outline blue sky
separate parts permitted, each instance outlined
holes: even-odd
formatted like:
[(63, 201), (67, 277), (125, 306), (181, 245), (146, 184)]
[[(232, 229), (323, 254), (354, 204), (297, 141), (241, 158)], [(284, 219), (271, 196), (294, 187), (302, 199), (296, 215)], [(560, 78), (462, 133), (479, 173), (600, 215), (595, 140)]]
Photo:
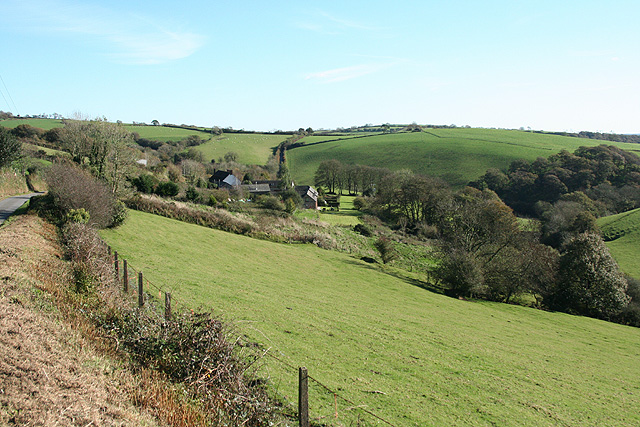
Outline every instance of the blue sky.
[(640, 0), (572, 1), (521, 0), (447, 1), (327, 1), (175, 1), (1, 0), (0, 5), (0, 110), (21, 114), (59, 113), (69, 117), (76, 112), (90, 116), (105, 116), (110, 120), (181, 123), (261, 130), (345, 127), (370, 123), (418, 123), (554, 130), (640, 133)]

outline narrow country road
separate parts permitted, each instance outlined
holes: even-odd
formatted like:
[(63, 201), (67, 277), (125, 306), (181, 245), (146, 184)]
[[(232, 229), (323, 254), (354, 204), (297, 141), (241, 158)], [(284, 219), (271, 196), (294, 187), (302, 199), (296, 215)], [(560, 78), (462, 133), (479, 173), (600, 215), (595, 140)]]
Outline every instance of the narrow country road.
[(0, 225), (7, 219), (20, 207), (30, 199), (31, 197), (39, 195), (44, 193), (33, 193), (29, 194), (11, 197), (0, 201)]

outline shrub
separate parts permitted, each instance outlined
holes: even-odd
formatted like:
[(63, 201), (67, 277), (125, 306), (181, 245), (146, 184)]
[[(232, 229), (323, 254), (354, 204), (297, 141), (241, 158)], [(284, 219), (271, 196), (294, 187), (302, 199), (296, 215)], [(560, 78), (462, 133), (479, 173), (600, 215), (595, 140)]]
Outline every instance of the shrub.
[(437, 227), (423, 222), (419, 222), (414, 228), (415, 235), (421, 238), (428, 239), (437, 239), (439, 236), (439, 231)]
[(172, 197), (176, 196), (179, 192), (179, 186), (174, 182), (170, 181), (168, 182), (162, 182), (157, 185), (155, 192), (159, 195), (165, 197)]
[(484, 280), (482, 270), (475, 259), (469, 254), (463, 250), (455, 249), (446, 255), (439, 265), (434, 269), (434, 275), (437, 280), (444, 283), (446, 289), (445, 293), (450, 296), (469, 296), (476, 290), (482, 287)]
[(90, 218), (90, 214), (83, 207), (78, 209), (71, 209), (67, 214), (65, 219), (69, 222), (73, 222), (83, 224), (87, 224)]
[(75, 282), (75, 290), (79, 292), (86, 292), (91, 289), (95, 283), (112, 284), (115, 279), (113, 272), (113, 267), (102, 242), (95, 229), (85, 224), (74, 222), (70, 222), (62, 228), (62, 239), (68, 257), (72, 263)]
[(298, 207), (295, 201), (291, 198), (287, 198), (284, 202), (284, 210), (288, 213), (294, 213)]
[(116, 200), (108, 186), (94, 178), (91, 174), (68, 162), (60, 162), (52, 165), (46, 175), (46, 181), (55, 206), (62, 212), (58, 217), (65, 218), (70, 210), (84, 209), (89, 213), (90, 223), (98, 228), (105, 228), (111, 225), (116, 207)]
[(373, 233), (369, 227), (365, 224), (356, 224), (354, 227), (354, 231), (366, 237), (369, 237), (373, 235)]
[(215, 207), (218, 203), (217, 198), (213, 195), (209, 195), (208, 204), (210, 206), (211, 206)]
[(123, 202), (118, 200), (114, 206), (111, 223), (109, 226), (113, 228), (122, 225), (128, 216), (128, 212), (126, 206)]
[(197, 191), (195, 187), (191, 186), (189, 186), (185, 194), (186, 199), (189, 201), (196, 203), (200, 201), (201, 200), (201, 196), (199, 192)]
[(265, 195), (267, 196), (262, 196), (258, 199), (257, 203), (261, 208), (279, 211), (284, 211), (285, 207), (284, 203), (275, 196), (269, 195)]
[(157, 185), (157, 179), (153, 175), (147, 174), (143, 174), (131, 180), (133, 184), (139, 192), (149, 194), (153, 193), (156, 185)]
[(287, 212), (292, 213), (297, 208), (302, 206), (303, 201), (299, 194), (293, 189), (290, 189), (283, 192), (281, 196), (283, 201), (285, 204), (285, 208)]
[(361, 197), (356, 197), (353, 201), (353, 205), (354, 209), (358, 210), (362, 210), (366, 208), (368, 205), (368, 204), (365, 198)]
[(550, 308), (559, 310), (608, 320), (617, 315), (626, 307), (630, 299), (626, 293), (628, 284), (624, 276), (599, 235), (588, 233), (584, 233), (571, 238), (566, 244), (560, 260), (557, 287), (548, 300)]
[(395, 249), (392, 241), (386, 237), (382, 236), (374, 242), (374, 246), (379, 253), (384, 264), (386, 264), (396, 259), (398, 255)]
[(21, 142), (11, 133), (0, 125), (0, 168), (7, 165), (20, 156), (21, 146)]

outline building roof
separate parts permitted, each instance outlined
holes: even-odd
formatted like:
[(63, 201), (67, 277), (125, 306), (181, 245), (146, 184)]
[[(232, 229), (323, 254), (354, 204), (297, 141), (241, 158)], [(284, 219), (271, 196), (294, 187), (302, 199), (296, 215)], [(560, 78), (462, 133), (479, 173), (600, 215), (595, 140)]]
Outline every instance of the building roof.
[(215, 173), (211, 176), (210, 180), (215, 181), (222, 181), (232, 174), (230, 171), (220, 170), (218, 170), (214, 172)]
[(269, 184), (246, 184), (241, 186), (241, 188), (254, 194), (270, 193), (270, 188)]
[(297, 186), (295, 187), (295, 191), (302, 197), (306, 196), (312, 199), (317, 201), (318, 195), (318, 193), (316, 189), (310, 186), (306, 185), (302, 186)]
[(222, 180), (222, 183), (224, 183), (228, 185), (233, 187), (241, 185), (241, 181), (236, 177), (232, 174), (229, 174), (226, 178)]

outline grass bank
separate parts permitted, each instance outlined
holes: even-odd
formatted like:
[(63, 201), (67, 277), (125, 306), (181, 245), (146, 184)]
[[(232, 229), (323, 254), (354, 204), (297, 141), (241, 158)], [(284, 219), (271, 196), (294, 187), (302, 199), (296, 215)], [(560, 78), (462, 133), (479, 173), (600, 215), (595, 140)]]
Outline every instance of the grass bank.
[[(244, 332), (290, 366), (307, 366), (310, 374), (341, 395), (398, 425), (499, 425), (630, 426), (640, 424), (640, 346), (640, 330), (592, 319), (502, 304), (456, 300), (423, 289), (414, 281), (396, 276), (393, 271), (366, 264), (347, 255), (307, 245), (289, 245), (257, 240), (134, 211), (123, 228), (103, 231), (103, 237), (126, 258), (155, 282), (170, 288), (184, 305), (211, 307), (233, 319)], [(339, 401), (336, 421), (334, 396), (317, 386), (311, 390), (311, 418), (334, 425), (348, 425), (360, 418), (371, 426), (380, 422)], [(295, 402), (297, 373), (276, 359), (267, 366), (273, 388), (288, 401)]]

